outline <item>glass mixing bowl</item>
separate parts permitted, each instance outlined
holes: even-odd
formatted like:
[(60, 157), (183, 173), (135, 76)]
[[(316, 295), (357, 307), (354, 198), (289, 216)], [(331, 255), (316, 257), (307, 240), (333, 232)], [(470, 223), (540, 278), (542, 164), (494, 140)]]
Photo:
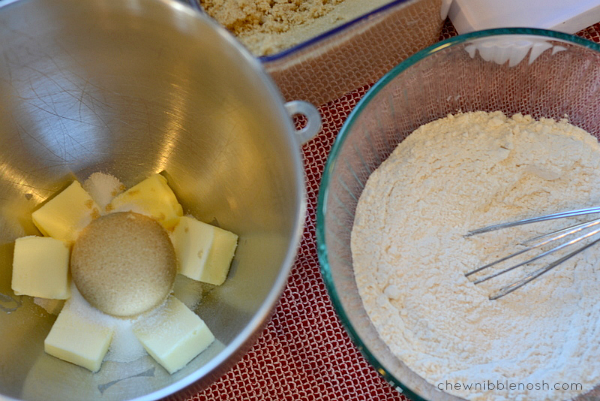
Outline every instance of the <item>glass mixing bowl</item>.
[[(354, 278), (350, 240), (356, 206), (368, 177), (391, 153), (397, 145), (419, 126), (457, 112), (502, 110), (508, 116), (516, 113), (531, 114), (534, 118), (545, 117), (560, 119), (567, 116), (571, 123), (598, 137), (600, 133), (600, 103), (596, 101), (600, 88), (600, 45), (574, 36), (551, 31), (531, 29), (495, 29), (458, 36), (439, 43), (417, 53), (390, 71), (366, 94), (344, 124), (330, 154), (322, 180), (317, 213), (317, 246), (323, 277), (335, 308), (349, 335), (366, 358), (385, 379), (415, 400), (456, 400), (460, 399), (443, 392), (413, 372), (401, 361), (394, 357), (379, 337), (364, 309)], [(599, 396), (598, 386), (592, 393)]]

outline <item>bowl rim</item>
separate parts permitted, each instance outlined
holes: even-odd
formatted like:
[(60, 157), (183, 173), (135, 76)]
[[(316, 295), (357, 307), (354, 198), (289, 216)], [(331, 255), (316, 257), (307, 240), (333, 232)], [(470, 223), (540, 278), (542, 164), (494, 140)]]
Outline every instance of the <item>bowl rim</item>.
[(348, 30), (368, 19), (372, 19), (377, 15), (381, 14), (392, 8), (402, 4), (410, 2), (412, 0), (394, 0), (389, 3), (385, 4), (342, 24), (320, 34), (305, 41), (285, 49), (273, 54), (258, 57), (259, 60), (264, 63), (273, 63), (287, 58), (288, 57), (292, 57), (306, 49), (316, 46), (343, 32)]
[[(245, 61), (246, 65), (264, 85), (264, 90), (276, 108), (272, 113), (281, 116), (281, 122), (286, 128), (286, 135), (282, 135), (293, 166), (296, 197), (294, 214), (291, 218), (289, 236), (290, 240), (278, 273), (275, 278), (272, 288), (246, 326), (216, 355), (204, 365), (183, 377), (174, 377), (171, 383), (161, 388), (134, 397), (129, 401), (155, 400), (170, 397), (178, 397), (176, 394), (189, 388), (197, 390), (194, 386), (200, 384), (202, 390), (214, 383), (236, 364), (256, 342), (261, 335), (272, 316), (279, 300), (285, 289), (302, 240), (307, 212), (307, 193), (305, 180), (304, 167), (298, 135), (290, 115), (285, 106), (286, 102), (274, 81), (266, 71), (260, 60), (255, 57), (226, 29), (204, 13), (199, 12), (189, 4), (176, 0), (152, 0), (156, 6), (161, 5), (190, 18), (209, 26)], [(13, 7), (34, 3), (40, 0), (0, 0), (0, 13), (8, 12)], [(0, 401), (18, 401), (19, 400), (0, 393)]]
[(367, 344), (363, 342), (356, 329), (352, 324), (343, 306), (337, 291), (330, 267), (325, 234), (325, 215), (327, 211), (326, 205), (329, 194), (329, 186), (333, 178), (333, 173), (338, 157), (351, 129), (362, 112), (372, 99), (390, 82), (410, 67), (431, 55), (450, 47), (472, 40), (498, 36), (527, 35), (550, 39), (556, 39), (585, 47), (600, 53), (600, 44), (574, 35), (552, 30), (533, 28), (510, 27), (512, 28), (497, 28), (477, 31), (455, 36), (436, 43), (414, 54), (394, 67), (372, 86), (353, 109), (342, 126), (329, 153), (323, 173), (318, 197), (316, 215), (316, 238), (317, 254), (323, 279), (330, 299), (343, 327), (351, 340), (367, 361), (387, 383), (391, 385), (398, 391), (416, 401), (428, 401), (412, 389), (399, 378), (390, 373), (370, 350)]

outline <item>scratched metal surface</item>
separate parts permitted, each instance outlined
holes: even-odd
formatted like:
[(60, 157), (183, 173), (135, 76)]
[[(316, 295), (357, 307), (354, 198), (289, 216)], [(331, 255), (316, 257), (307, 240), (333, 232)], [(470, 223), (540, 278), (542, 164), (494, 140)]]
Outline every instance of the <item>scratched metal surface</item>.
[[(129, 399), (137, 397), (160, 398), (190, 384), (201, 385), (227, 370), (261, 331), (285, 283), (301, 233), (305, 203), (301, 156), (291, 120), (277, 91), (254, 59), (213, 23), (172, 1), (23, 0), (0, 7), (0, 295), (0, 396), (37, 400)], [(40, 203), (75, 179), (82, 181), (95, 171), (111, 173), (129, 187), (154, 173), (164, 172), (186, 212), (206, 222), (213, 222), (240, 235), (237, 257), (226, 284), (209, 293), (197, 311), (219, 340), (178, 373), (170, 375), (148, 356), (125, 365), (107, 361), (96, 375), (43, 353), (43, 342), (54, 320), (28, 298), (15, 296), (10, 287), (13, 245), (15, 238), (39, 233), (30, 220), (31, 213)]]

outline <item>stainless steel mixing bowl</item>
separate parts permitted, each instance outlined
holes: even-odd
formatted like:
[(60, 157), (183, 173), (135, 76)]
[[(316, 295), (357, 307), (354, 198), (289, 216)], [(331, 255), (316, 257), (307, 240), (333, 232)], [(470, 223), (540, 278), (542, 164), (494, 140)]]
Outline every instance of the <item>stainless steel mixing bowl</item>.
[[(305, 210), (304, 176), (299, 146), (320, 128), (317, 110), (302, 102), (285, 104), (273, 83), (260, 66), (227, 32), (189, 7), (172, 1), (144, 0), (21, 0), (2, 4), (0, 12), (0, 399), (53, 400), (87, 400), (156, 399), (177, 393), (180, 397), (198, 390), (218, 377), (243, 354), (262, 330), (285, 285), (302, 230)], [(186, 212), (239, 234), (239, 245), (227, 283), (208, 293), (197, 310), (218, 340), (179, 372), (170, 375), (148, 356), (131, 363), (106, 362), (97, 374), (44, 354), (43, 343), (54, 319), (26, 297), (15, 296), (10, 287), (13, 244), (17, 237), (38, 233), (31, 222), (31, 212), (40, 203), (74, 179), (82, 181), (97, 170), (112, 174), (129, 186), (163, 170)], [(304, 132), (295, 132), (290, 114), (310, 114)]]

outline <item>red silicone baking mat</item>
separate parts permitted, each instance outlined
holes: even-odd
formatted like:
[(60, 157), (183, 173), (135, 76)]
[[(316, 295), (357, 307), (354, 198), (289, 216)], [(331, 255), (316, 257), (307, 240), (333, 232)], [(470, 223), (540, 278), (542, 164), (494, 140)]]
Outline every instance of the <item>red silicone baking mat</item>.
[[(291, 400), (295, 401), (314, 400), (408, 400), (385, 381), (379, 375), (366, 361), (347, 336), (336, 315), (321, 277), (316, 249), (315, 228), (315, 218), (319, 185), (326, 160), (335, 138), (350, 112), (371, 86), (365, 86), (319, 108), (323, 121), (323, 129), (318, 136), (303, 147), (307, 187), (308, 210), (303, 238), (288, 284), (270, 322), (257, 342), (238, 364), (206, 390), (191, 397), (187, 401), (214, 400)], [(600, 22), (578, 33), (582, 37), (600, 43)], [(456, 32), (450, 23), (445, 24), (440, 40), (455, 36)]]

